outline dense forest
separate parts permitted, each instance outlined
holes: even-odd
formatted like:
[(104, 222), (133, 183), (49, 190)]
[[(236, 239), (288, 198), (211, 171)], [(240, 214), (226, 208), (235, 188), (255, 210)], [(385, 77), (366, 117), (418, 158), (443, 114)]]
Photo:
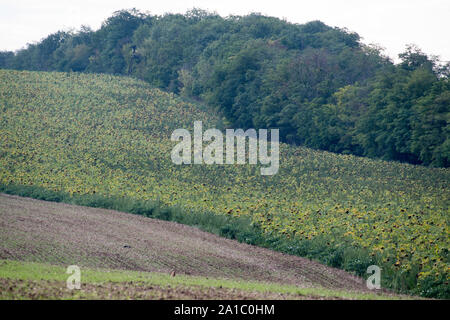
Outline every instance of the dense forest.
[(230, 126), (245, 128), (280, 128), (280, 137), (286, 142), (339, 153), (344, 153), (448, 168), (450, 161), (450, 81), (450, 63), (444, 64), (412, 45), (399, 55), (401, 62), (396, 64), (383, 55), (380, 47), (363, 45), (358, 34), (342, 29), (330, 27), (319, 21), (315, 21), (300, 25), (257, 14), (224, 17), (198, 9), (182, 14), (150, 15), (134, 10), (120, 10), (105, 21), (98, 31), (83, 26), (79, 31), (59, 31), (17, 52), (0, 52), (0, 69), (104, 73), (128, 75), (142, 79), (157, 87), (201, 101), (222, 114)]

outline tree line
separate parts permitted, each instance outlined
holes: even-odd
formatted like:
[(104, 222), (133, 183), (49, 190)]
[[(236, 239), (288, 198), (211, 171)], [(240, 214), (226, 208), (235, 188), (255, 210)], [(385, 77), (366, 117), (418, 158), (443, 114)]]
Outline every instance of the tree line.
[(0, 52), (0, 68), (28, 70), (105, 73), (128, 75), (142, 79), (157, 87), (201, 101), (224, 116), (229, 126), (244, 128), (280, 128), (280, 139), (286, 142), (334, 152), (448, 168), (450, 160), (450, 111), (450, 67), (412, 45), (399, 55), (401, 62), (396, 64), (383, 55), (380, 48), (362, 44), (359, 35), (344, 29), (330, 27), (319, 21), (297, 24), (258, 14), (222, 17), (216, 14), (197, 9), (181, 14), (150, 15), (133, 10), (120, 10), (104, 21), (100, 29), (95, 31), (84, 26), (77, 31), (59, 31), (16, 52)]

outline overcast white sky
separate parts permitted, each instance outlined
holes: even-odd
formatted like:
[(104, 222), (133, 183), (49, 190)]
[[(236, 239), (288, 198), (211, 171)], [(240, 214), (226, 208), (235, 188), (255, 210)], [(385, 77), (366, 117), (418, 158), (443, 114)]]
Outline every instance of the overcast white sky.
[(135, 8), (155, 14), (170, 12), (182, 13), (194, 7), (215, 11), (223, 16), (231, 14), (241, 15), (256, 12), (285, 19), (295, 23), (303, 23), (313, 20), (320, 20), (331, 26), (345, 27), (358, 33), (363, 39), (363, 43), (377, 43), (386, 49), (385, 54), (396, 59), (398, 54), (404, 50), (406, 44), (415, 43), (426, 53), (440, 56), (443, 61), (450, 61), (450, 0), (317, 0), (313, 1), (259, 0), (255, 1), (233, 0), (190, 0), (186, 1), (174, 0), (99, 0), (56, 0), (0, 0), (0, 50), (14, 50), (22, 48), (28, 43), (34, 42), (58, 30), (73, 28), (78, 29), (82, 25), (88, 25), (95, 29), (99, 28), (103, 20), (110, 16), (114, 11), (127, 8)]

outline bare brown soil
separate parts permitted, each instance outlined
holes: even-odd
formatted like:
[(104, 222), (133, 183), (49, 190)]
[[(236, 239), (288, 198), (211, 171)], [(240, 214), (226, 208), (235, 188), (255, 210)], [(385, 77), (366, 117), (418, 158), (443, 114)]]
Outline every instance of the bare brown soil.
[[(28, 198), (0, 194), (0, 259), (8, 259), (103, 268), (161, 272), (221, 278), (253, 280), (292, 284), (302, 287), (320, 287), (352, 291), (367, 291), (364, 280), (344, 271), (328, 267), (307, 259), (288, 255), (222, 238), (188, 226), (115, 211), (42, 201)], [(226, 289), (220, 290), (208, 293), (218, 298), (238, 298), (238, 296), (228, 296)], [(187, 292), (186, 296), (178, 291), (164, 294), (185, 297), (194, 297), (197, 293)]]
[[(178, 299), (189, 300), (281, 300), (326, 299), (322, 297), (264, 292), (252, 292), (235, 289), (211, 287), (193, 286), (179, 286), (173, 287), (167, 286), (163, 287), (159, 286), (133, 282), (124, 282), (116, 283), (110, 282), (102, 284), (82, 284), (81, 290), (70, 290), (66, 288), (64, 282), (54, 281), (36, 281), (9, 279), (4, 279), (0, 278), (0, 299), (30, 299), (34, 300), (39, 299), (113, 299), (122, 300), (127, 299), (136, 300), (140, 299), (147, 300), (174, 300)], [(327, 297), (326, 300), (333, 299), (333, 297)], [(341, 299), (337, 297), (334, 299)]]

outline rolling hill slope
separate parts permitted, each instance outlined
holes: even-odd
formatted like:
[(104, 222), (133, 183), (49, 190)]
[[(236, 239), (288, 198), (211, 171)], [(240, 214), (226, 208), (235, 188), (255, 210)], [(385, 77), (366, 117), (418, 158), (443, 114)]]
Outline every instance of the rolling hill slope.
[(90, 267), (169, 273), (174, 270), (179, 274), (235, 279), (256, 280), (293, 284), (303, 287), (319, 286), (334, 289), (365, 289), (365, 281), (340, 270), (327, 267), (307, 259), (283, 254), (222, 238), (185, 225), (109, 210), (84, 207), (43, 201), (6, 195), (1, 195), (0, 208), (2, 245), (0, 259), (23, 260), (68, 265), (74, 264)]
[[(89, 276), (92, 269), (99, 268), (107, 273), (123, 270), (169, 274), (175, 272), (175, 278), (192, 279), (199, 277), (209, 279), (210, 288), (222, 283), (231, 285), (232, 281), (237, 281), (244, 285), (247, 281), (271, 284), (299, 289), (297, 298), (301, 298), (300, 294), (310, 292), (312, 297), (324, 296), (341, 298), (350, 297), (376, 297), (376, 293), (372, 292), (366, 288), (364, 280), (338, 269), (327, 267), (319, 263), (302, 258), (279, 253), (216, 236), (185, 225), (109, 210), (64, 204), (0, 194), (0, 259), (8, 259), (0, 264), (0, 287), (6, 292), (6, 286), (12, 284), (5, 279), (11, 278), (11, 268), (17, 268), (13, 275), (23, 272), (34, 264), (24, 263), (11, 263), (9, 260), (39, 263), (35, 266), (35, 280), (45, 276), (36, 271), (41, 268), (48, 264), (59, 266), (77, 265), (81, 268), (83, 276), (86, 269)], [(250, 293), (236, 292), (234, 298), (255, 297)], [(256, 298), (275, 298), (267, 288), (268, 293), (256, 295)], [(204, 298), (220, 298), (220, 290), (209, 295), (204, 293)], [(385, 291), (380, 297), (397, 297)], [(152, 290), (147, 288), (147, 298), (151, 296)], [(39, 290), (43, 283), (39, 283), (34, 286)], [(64, 279), (65, 272), (60, 272), (59, 277)], [(17, 277), (22, 280), (29, 280), (28, 277)], [(66, 287), (59, 282), (57, 288)], [(195, 286), (190, 288), (195, 294)], [(286, 298), (296, 298), (292, 294)], [(134, 291), (140, 291), (138, 285)], [(168, 278), (168, 283), (174, 282)]]
[(31, 185), (75, 195), (99, 195), (141, 200), (159, 200), (163, 205), (179, 207), (186, 212), (211, 212), (221, 215), (250, 217), (268, 236), (281, 235), (290, 241), (298, 241), (298, 245), (290, 245), (284, 250), (297, 255), (309, 254), (328, 264), (363, 274), (369, 264), (378, 264), (384, 269), (383, 286), (401, 290), (411, 290), (426, 295), (448, 294), (449, 261), (448, 192), (450, 173), (448, 169), (429, 168), (335, 154), (281, 144), (280, 149), (280, 170), (275, 176), (260, 176), (259, 166), (245, 165), (212, 166), (202, 165), (175, 166), (169, 158), (174, 143), (170, 141), (171, 132), (178, 127), (192, 130), (194, 121), (202, 120), (205, 128), (212, 127), (223, 128), (219, 117), (209, 110), (153, 88), (143, 82), (129, 78), (90, 74), (29, 72), (0, 70), (0, 184), (5, 185)]

